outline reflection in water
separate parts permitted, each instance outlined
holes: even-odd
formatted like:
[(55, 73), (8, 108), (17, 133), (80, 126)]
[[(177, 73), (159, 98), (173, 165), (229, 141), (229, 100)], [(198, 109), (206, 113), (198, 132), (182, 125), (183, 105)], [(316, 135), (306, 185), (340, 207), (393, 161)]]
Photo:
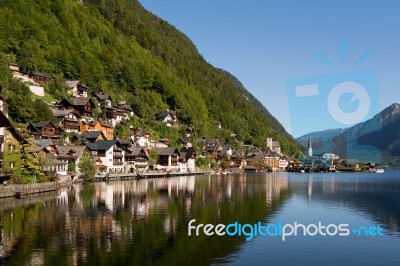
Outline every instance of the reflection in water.
[[(274, 264), (287, 261), (293, 264), (324, 264), (344, 256), (340, 263), (365, 259), (361, 253), (358, 257), (347, 255), (355, 247), (366, 250), (377, 258), (376, 263), (397, 259), (388, 245), (399, 245), (400, 187), (399, 172), (388, 171), (383, 174), (301, 174), (291, 173), (269, 174), (265, 173), (233, 175), (181, 177), (75, 185), (64, 189), (55, 194), (44, 194), (42, 199), (36, 196), (18, 201), (11, 199), (0, 200), (0, 264), (15, 265), (80, 265), (84, 264), (103, 265), (146, 265), (150, 264), (169, 265), (173, 264), (196, 265), (242, 262), (260, 264), (266, 260)], [(267, 222), (315, 221), (323, 220), (327, 222), (358, 222), (383, 225), (389, 235), (369, 241), (363, 238), (326, 239), (308, 238), (294, 238), (283, 243), (277, 239), (257, 237), (247, 243), (243, 237), (215, 236), (188, 236), (187, 223), (192, 219), (196, 219), (196, 223), (227, 224), (234, 222), (245, 223)]]
[(323, 174), (314, 173), (306, 174), (307, 183), (305, 183), (303, 177), (299, 178), (295, 175), (291, 175), (290, 185), (296, 193), (302, 194), (306, 184), (308, 202), (310, 203), (311, 199), (324, 202), (333, 202), (338, 204), (342, 203), (358, 212), (365, 213), (394, 233), (400, 233), (399, 227), (400, 217), (400, 179), (397, 171), (387, 171), (384, 175), (380, 174), (347, 173), (347, 174)]
[(265, 220), (289, 195), (287, 174), (243, 175), (191, 177), (182, 177), (101, 183), (82, 185), (78, 184), (61, 190), (48, 201), (7, 208), (1, 208), (0, 261), (10, 265), (37, 264), (63, 265), (98, 264), (188, 264), (193, 263), (208, 264), (237, 251), (244, 241), (243, 237), (208, 237), (204, 236), (192, 237), (187, 236), (187, 222), (194, 218), (199, 223), (208, 223), (255, 222)]

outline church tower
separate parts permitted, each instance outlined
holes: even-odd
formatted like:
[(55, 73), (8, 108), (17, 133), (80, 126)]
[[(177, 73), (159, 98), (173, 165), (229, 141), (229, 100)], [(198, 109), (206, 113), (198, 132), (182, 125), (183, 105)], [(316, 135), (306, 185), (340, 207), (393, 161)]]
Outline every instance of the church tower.
[(267, 137), (267, 148), (270, 150), (272, 150), (272, 137)]
[(308, 156), (311, 157), (313, 156), (312, 146), (311, 142), (311, 138), (310, 136), (308, 143)]

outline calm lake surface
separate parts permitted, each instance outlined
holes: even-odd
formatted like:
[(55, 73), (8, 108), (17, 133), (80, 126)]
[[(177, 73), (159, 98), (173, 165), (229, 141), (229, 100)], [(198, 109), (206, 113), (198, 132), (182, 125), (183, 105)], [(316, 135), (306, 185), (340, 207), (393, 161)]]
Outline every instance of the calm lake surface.
[[(326, 174), (318, 173), (265, 173), (185, 177), (74, 185), (57, 192), (32, 196), (24, 199), (0, 199), (0, 264), (9, 265), (259, 265), (263, 264), (286, 265), (398, 265), (400, 258), (400, 171), (388, 170), (383, 174), (341, 173)], [(257, 235), (247, 242), (245, 235), (237, 236), (207, 236), (200, 229), (199, 236), (188, 235), (188, 223), (196, 218), (195, 226), (201, 223), (220, 224), (251, 224), (274, 225), (266, 236)], [(294, 225), (295, 221), (306, 226), (312, 224), (329, 226), (332, 236), (310, 235), (303, 236), (301, 228), (297, 236), (287, 236), (284, 242), (275, 229), (287, 224)], [(341, 237), (334, 229), (341, 224), (348, 224), (349, 234)], [(315, 231), (310, 227), (309, 234)]]

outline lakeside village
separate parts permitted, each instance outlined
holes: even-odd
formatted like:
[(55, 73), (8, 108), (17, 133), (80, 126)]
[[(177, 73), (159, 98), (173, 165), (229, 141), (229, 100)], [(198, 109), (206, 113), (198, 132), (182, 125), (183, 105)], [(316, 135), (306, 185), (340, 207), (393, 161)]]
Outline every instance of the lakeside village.
[[(187, 126), (184, 134), (178, 141), (182, 147), (170, 147), (168, 139), (153, 140), (149, 130), (132, 127), (128, 128), (130, 137), (114, 139), (114, 127), (135, 116), (132, 109), (125, 101), (113, 103), (111, 97), (98, 89), (90, 89), (78, 80), (65, 80), (70, 98), (48, 105), (58, 122), (40, 121), (29, 124), (26, 129), (17, 128), (11, 123), (7, 113), (7, 102), (0, 96), (0, 182), (20, 183), (15, 177), (21, 169), (21, 160), (27, 160), (26, 149), (31, 157), (38, 158), (39, 168), (47, 176), (53, 176), (55, 181), (78, 180), (82, 175), (79, 165), (83, 157), (89, 155), (94, 166), (96, 177), (129, 174), (139, 176), (146, 173), (194, 173), (201, 170), (213, 171), (224, 174), (239, 171), (287, 171), (304, 172), (313, 171), (317, 172), (356, 171), (376, 171), (373, 163), (363, 165), (340, 158), (332, 153), (313, 157), (311, 139), (308, 144), (308, 154), (302, 158), (290, 157), (282, 153), (279, 142), (267, 136), (267, 146), (263, 149), (242, 143), (241, 148), (236, 148), (218, 139), (204, 138), (195, 140), (193, 135), (195, 131), (194, 127)], [(44, 85), (49, 82), (49, 75), (40, 73), (27, 73), (20, 71), (18, 65), (9, 64), (14, 78), (26, 83), (34, 94), (44, 97)], [(154, 114), (156, 120), (171, 128), (179, 123), (176, 112), (169, 110)], [(106, 119), (100, 122), (92, 117), (96, 108), (98, 113), (104, 113)], [(193, 144), (196, 140), (201, 150), (196, 150)], [(214, 126), (221, 128), (221, 122), (215, 121)], [(31, 182), (37, 182), (34, 175)], [(28, 134), (21, 134), (22, 130)]]

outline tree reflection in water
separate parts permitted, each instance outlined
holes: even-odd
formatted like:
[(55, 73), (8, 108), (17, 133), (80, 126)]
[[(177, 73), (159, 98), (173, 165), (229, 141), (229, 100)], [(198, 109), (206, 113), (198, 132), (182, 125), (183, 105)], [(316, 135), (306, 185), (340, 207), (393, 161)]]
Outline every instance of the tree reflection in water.
[(246, 223), (264, 221), (282, 202), (289, 195), (287, 175), (243, 175), (188, 177), (180, 177), (164, 179), (150, 179), (81, 185), (74, 185), (59, 192), (57, 197), (13, 208), (1, 209), (1, 258), (6, 264), (15, 265), (31, 264), (70, 265), (91, 264), (95, 265), (170, 264), (208, 264), (217, 259), (228, 255), (238, 250), (244, 241), (244, 237), (187, 236), (187, 222), (194, 218), (199, 223), (230, 223), (236, 221)]

